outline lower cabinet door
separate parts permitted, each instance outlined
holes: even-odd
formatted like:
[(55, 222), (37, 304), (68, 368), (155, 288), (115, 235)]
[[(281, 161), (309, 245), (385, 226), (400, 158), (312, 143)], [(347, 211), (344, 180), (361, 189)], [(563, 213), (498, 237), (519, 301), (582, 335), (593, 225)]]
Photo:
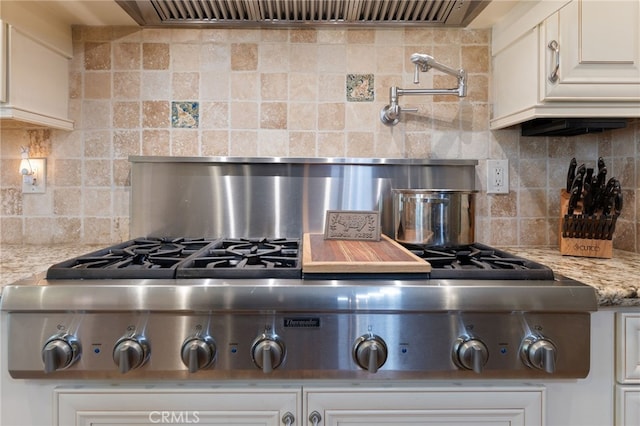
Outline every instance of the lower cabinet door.
[(427, 388), (405, 389), (381, 388), (352, 390), (340, 389), (305, 389), (304, 399), (307, 404), (305, 415), (306, 425), (343, 426), (369, 425), (384, 426), (396, 426), (403, 425), (420, 426), (499, 425), (524, 426), (543, 425), (545, 416), (543, 409), (545, 392), (543, 387), (486, 388)]
[(634, 386), (616, 385), (616, 426), (635, 426), (640, 425), (640, 386)]
[(201, 390), (187, 389), (82, 389), (71, 389), (58, 388), (55, 392), (55, 401), (54, 426), (89, 426), (175, 424), (265, 426), (297, 425), (301, 396), (300, 390), (283, 390), (261, 389), (256, 391), (221, 388)]

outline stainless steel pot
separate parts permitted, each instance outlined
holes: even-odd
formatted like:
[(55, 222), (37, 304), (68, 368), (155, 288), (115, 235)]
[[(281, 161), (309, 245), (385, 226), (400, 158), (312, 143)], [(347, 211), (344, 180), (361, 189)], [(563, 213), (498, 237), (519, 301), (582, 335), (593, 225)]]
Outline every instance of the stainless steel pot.
[(430, 246), (450, 246), (470, 244), (474, 242), (475, 208), (475, 191), (411, 189), (393, 189), (394, 226), (395, 240), (402, 243)]

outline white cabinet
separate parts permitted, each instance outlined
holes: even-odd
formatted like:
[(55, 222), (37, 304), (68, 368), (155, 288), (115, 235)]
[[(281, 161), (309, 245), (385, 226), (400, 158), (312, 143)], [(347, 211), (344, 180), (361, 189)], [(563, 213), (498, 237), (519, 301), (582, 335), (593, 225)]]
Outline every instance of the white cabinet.
[(616, 399), (617, 403), (616, 416), (616, 426), (635, 426), (640, 425), (640, 386), (628, 386), (616, 385)]
[(299, 389), (262, 389), (258, 390), (230, 388), (177, 389), (173, 388), (132, 389), (120, 388), (93, 389), (61, 388), (55, 391), (55, 405), (57, 409), (54, 415), (54, 426), (136, 424), (174, 424), (223, 425), (235, 424), (249, 426), (277, 426), (303, 423), (297, 418), (300, 411), (301, 393)]
[[(3, 9), (3, 14), (0, 18), (0, 117), (5, 125), (7, 120), (66, 130), (73, 130), (73, 123), (68, 117), (69, 79), (69, 61), (71, 57), (71, 29), (69, 25), (51, 29), (47, 27), (33, 28), (34, 22), (38, 22), (43, 12), (29, 9), (34, 2), (9, 2)], [(44, 19), (50, 24), (54, 21), (45, 15)], [(60, 48), (60, 44), (66, 47)]]
[(616, 426), (640, 425), (640, 312), (633, 313), (616, 313), (616, 377), (619, 384), (616, 385)]
[(494, 106), (491, 128), (498, 129), (540, 117), (640, 117), (640, 0), (605, 1), (585, 0), (573, 0), (569, 2), (529, 2), (513, 9), (504, 21), (494, 26), (492, 46), (493, 66), (493, 98)]
[(498, 425), (511, 424), (525, 426), (544, 424), (544, 387), (511, 387), (507, 388), (475, 387), (466, 388), (456, 387), (403, 388), (379, 387), (380, 388), (358, 389), (334, 388), (329, 389), (317, 388), (304, 388), (305, 419), (314, 425), (313, 420), (317, 420), (317, 424), (327, 426), (348, 426), (365, 424), (381, 426), (420, 425)]

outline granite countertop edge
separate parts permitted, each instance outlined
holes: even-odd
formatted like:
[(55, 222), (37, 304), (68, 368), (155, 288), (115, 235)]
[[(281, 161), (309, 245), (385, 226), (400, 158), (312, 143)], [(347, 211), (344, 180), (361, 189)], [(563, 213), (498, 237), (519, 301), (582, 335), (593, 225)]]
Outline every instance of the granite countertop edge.
[[(555, 273), (584, 283), (593, 287), (596, 291), (599, 307), (640, 307), (640, 254), (615, 249), (612, 259), (603, 259), (560, 255), (557, 247), (500, 247), (500, 249), (521, 257), (541, 263), (551, 268)], [(107, 244), (71, 245), (23, 245), (3, 244), (0, 248), (0, 293), (3, 287), (38, 273), (42, 273), (51, 265), (74, 257), (104, 248)]]

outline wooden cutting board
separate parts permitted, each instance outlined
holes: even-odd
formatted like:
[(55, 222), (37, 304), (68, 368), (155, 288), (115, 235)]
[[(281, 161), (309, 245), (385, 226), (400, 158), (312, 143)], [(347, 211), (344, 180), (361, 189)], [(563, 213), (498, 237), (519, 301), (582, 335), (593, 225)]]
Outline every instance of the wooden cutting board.
[(304, 233), (303, 238), (303, 252), (302, 269), (303, 273), (427, 273), (431, 271), (431, 265), (385, 235), (381, 235), (381, 241), (328, 240), (324, 240), (324, 234), (314, 234)]

